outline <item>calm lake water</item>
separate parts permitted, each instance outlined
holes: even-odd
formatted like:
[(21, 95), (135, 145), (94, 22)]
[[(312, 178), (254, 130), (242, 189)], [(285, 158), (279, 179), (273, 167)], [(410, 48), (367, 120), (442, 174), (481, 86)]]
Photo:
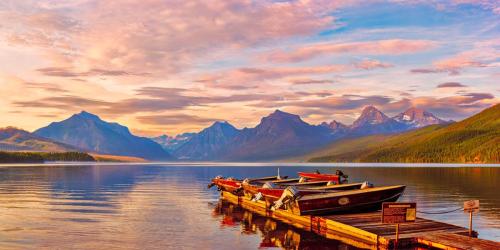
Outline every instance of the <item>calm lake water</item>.
[[(0, 167), (0, 249), (48, 249), (76, 249), (253, 249), (270, 247), (324, 249), (355, 249), (349, 246), (308, 233), (279, 222), (252, 214), (218, 200), (219, 194), (215, 189), (207, 190), (209, 179), (217, 175), (239, 177), (276, 175), (277, 166), (201, 166), (191, 165), (187, 166), (159, 165), (96, 165)], [(481, 238), (500, 241), (500, 168), (490, 167), (455, 168), (363, 167), (283, 167), (279, 168), (282, 175), (294, 176), (297, 171), (310, 171), (316, 168), (323, 172), (332, 172), (341, 168), (349, 177), (351, 182), (369, 180), (376, 185), (407, 184), (407, 189), (401, 201), (417, 201), (419, 211), (435, 212), (455, 209), (462, 206), (464, 200), (479, 199), (481, 203), (481, 212), (474, 217), (474, 225)], [(463, 226), (468, 226), (468, 215), (458, 211), (453, 213), (436, 215), (418, 215), (427, 218), (436, 219)]]

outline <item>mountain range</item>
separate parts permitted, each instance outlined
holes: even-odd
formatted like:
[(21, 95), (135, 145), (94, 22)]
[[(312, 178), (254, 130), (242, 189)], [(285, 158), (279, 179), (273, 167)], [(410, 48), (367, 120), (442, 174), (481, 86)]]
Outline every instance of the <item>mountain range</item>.
[(151, 160), (169, 160), (173, 159), (171, 155), (163, 149), (160, 145), (148, 138), (140, 137), (131, 134), (128, 128), (117, 123), (105, 122), (97, 116), (88, 112), (82, 111), (80, 114), (76, 114), (65, 120), (58, 122), (54, 122), (47, 126), (39, 129), (34, 132), (35, 135), (74, 146), (83, 150), (97, 153), (114, 155), (139, 157)]
[[(352, 125), (345, 125), (337, 121), (324, 122), (319, 125), (312, 125), (305, 122), (297, 115), (292, 114), (277, 110), (271, 114), (261, 119), (260, 123), (255, 128), (246, 128), (239, 130), (227, 122), (217, 122), (198, 133), (180, 136), (184, 140), (160, 140), (168, 136), (152, 138), (161, 144), (179, 159), (186, 160), (248, 161), (273, 160), (312, 151), (341, 138), (349, 138), (377, 134), (388, 134), (397, 133), (434, 124), (445, 124), (446, 122), (421, 109), (411, 108), (391, 118), (372, 106), (366, 106)], [(399, 117), (404, 118), (399, 121)]]
[[(84, 111), (59, 122), (54, 122), (47, 126), (30, 133), (26, 131), (18, 132), (18, 137), (1, 137), (0, 145), (4, 150), (47, 151), (82, 151), (101, 154), (138, 157), (150, 160), (193, 160), (200, 161), (204, 160), (215, 161), (262, 161), (282, 159), (287, 157), (306, 154), (319, 149), (340, 139), (361, 137), (369, 135), (383, 135), (399, 133), (435, 124), (444, 124), (448, 123), (426, 111), (414, 108), (409, 109), (391, 118), (372, 106), (367, 106), (362, 111), (360, 116), (349, 126), (336, 121), (324, 122), (318, 125), (310, 124), (304, 121), (297, 115), (277, 110), (262, 119), (258, 125), (252, 128), (238, 129), (226, 121), (219, 121), (197, 133), (186, 133), (175, 136), (164, 135), (152, 138), (139, 137), (132, 134), (127, 127), (114, 122), (107, 122), (95, 115)], [(26, 139), (20, 140), (7, 138), (28, 138), (32, 141), (36, 139), (38, 143), (33, 143)]]

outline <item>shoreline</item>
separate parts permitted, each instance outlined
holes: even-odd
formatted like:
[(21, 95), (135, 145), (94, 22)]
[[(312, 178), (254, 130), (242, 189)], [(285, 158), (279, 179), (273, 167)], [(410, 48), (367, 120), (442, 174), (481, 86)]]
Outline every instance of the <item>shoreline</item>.
[(200, 166), (209, 167), (219, 167), (223, 166), (238, 167), (360, 167), (399, 168), (397, 167), (414, 168), (455, 168), (466, 167), (470, 168), (477, 167), (489, 167), (500, 168), (500, 164), (492, 163), (488, 164), (466, 163), (311, 163), (291, 162), (287, 163), (265, 162), (176, 162), (168, 161), (135, 162), (101, 162), (97, 161), (91, 162), (75, 162), (55, 162), (33, 163), (1, 163), (0, 168), (7, 167), (15, 167), (54, 166), (54, 167), (61, 166), (104, 166), (127, 165), (154, 165), (173, 166), (196, 167)]

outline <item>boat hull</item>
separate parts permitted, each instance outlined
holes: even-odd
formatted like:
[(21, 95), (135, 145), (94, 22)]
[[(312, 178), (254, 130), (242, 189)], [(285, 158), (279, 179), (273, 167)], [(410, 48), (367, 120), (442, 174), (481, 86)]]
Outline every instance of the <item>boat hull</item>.
[(241, 181), (237, 180), (218, 179), (213, 179), (212, 182), (214, 184), (218, 187), (219, 190), (233, 193), (237, 193), (236, 191), (240, 189), (241, 187)]
[(304, 172), (298, 172), (298, 175), (301, 177), (317, 180), (332, 181), (339, 183), (341, 178), (340, 177), (340, 176), (332, 174), (323, 174)]
[(300, 196), (291, 204), (290, 208), (294, 214), (303, 215), (329, 214), (340, 213), (363, 212), (380, 210), (383, 202), (395, 202), (404, 193), (405, 186), (393, 186), (391, 187), (372, 188), (361, 190), (347, 191), (330, 194), (308, 195)]
[[(334, 192), (359, 189), (362, 185), (362, 183), (356, 183), (352, 184), (344, 184), (327, 186), (313, 187), (299, 187), (298, 190), (300, 196), (312, 194), (319, 194), (323, 193)], [(254, 191), (255, 193), (260, 192), (265, 197), (276, 200), (280, 198), (284, 192), (285, 188), (277, 188), (273, 189), (265, 188), (258, 188)]]

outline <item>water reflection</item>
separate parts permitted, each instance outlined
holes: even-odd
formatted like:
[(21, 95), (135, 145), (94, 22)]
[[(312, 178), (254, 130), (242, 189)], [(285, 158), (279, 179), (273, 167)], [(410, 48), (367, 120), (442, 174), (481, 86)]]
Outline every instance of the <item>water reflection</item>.
[[(119, 165), (111, 166), (51, 166), (43, 165), (34, 167), (0, 167), (0, 249), (51, 249), (58, 248), (99, 249), (168, 249), (191, 248), (220, 249), (254, 249), (260, 247), (307, 248), (331, 247), (336, 250), (349, 247), (334, 241), (323, 244), (325, 239), (312, 233), (298, 230), (288, 225), (245, 212), (239, 208), (219, 205), (219, 194), (215, 189), (206, 190), (210, 178), (220, 174), (225, 176), (244, 177), (276, 175), (277, 166), (244, 167), (228, 166)], [(405, 184), (408, 188), (402, 200), (418, 202), (419, 209), (431, 211), (451, 209), (461, 205), (464, 200), (478, 198), (481, 202), (481, 211), (474, 219), (475, 227), (483, 238), (500, 240), (500, 197), (497, 193), (500, 188), (500, 168), (434, 168), (430, 169), (412, 168), (350, 168), (342, 167), (343, 171), (348, 174), (353, 182), (369, 180), (378, 185)], [(467, 216), (460, 212), (442, 215), (419, 215), (426, 218), (437, 219), (467, 227)], [(313, 170), (305, 167), (280, 167), (280, 173), (294, 177), (297, 171)], [(334, 172), (336, 168), (318, 168), (323, 172)]]
[(216, 204), (213, 214), (215, 218), (220, 218), (220, 227), (230, 227), (239, 228), (242, 234), (255, 234), (261, 236), (260, 248), (272, 248), (295, 249), (359, 249), (334, 240), (330, 240), (313, 233), (301, 230), (284, 223), (265, 217), (259, 215), (243, 209), (230, 203), (222, 200)]

